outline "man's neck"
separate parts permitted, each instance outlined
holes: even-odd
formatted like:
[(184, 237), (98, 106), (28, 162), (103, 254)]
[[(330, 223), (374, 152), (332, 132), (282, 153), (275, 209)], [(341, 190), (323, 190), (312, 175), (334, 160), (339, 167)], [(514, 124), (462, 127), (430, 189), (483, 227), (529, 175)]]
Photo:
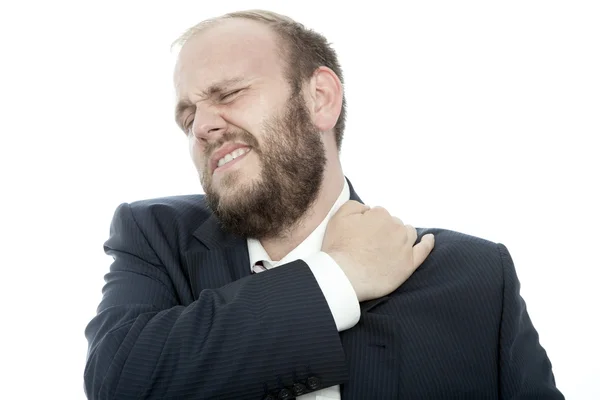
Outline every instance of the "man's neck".
[(343, 188), (345, 178), (340, 168), (339, 173), (334, 173), (324, 176), (318, 196), (316, 200), (297, 224), (291, 229), (286, 231), (281, 237), (265, 239), (261, 240), (261, 244), (269, 256), (274, 261), (279, 261), (306, 239), (321, 223), (324, 220), (338, 198)]

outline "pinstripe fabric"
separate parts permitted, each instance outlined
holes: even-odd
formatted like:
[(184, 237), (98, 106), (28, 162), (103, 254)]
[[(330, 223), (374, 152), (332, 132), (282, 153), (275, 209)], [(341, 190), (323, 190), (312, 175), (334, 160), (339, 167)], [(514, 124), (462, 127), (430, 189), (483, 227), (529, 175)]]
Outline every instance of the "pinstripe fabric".
[[(250, 275), (246, 240), (223, 232), (200, 196), (179, 196), (119, 205), (116, 211), (104, 249), (114, 260), (105, 279), (102, 302), (85, 332), (89, 345), (84, 377), (87, 396), (91, 399), (261, 399), (299, 382), (307, 387), (317, 382), (319, 388), (341, 384), (342, 399), (522, 399), (526, 398), (563, 399), (555, 386), (550, 362), (542, 348), (519, 293), (519, 284), (510, 255), (504, 246), (451, 231), (419, 228), (419, 236), (431, 232), (436, 234), (436, 247), (422, 266), (398, 290), (383, 298), (361, 304), (361, 319), (355, 327), (339, 334), (324, 298), (308, 266), (299, 260), (261, 274)], [(360, 201), (351, 186), (351, 198)]]

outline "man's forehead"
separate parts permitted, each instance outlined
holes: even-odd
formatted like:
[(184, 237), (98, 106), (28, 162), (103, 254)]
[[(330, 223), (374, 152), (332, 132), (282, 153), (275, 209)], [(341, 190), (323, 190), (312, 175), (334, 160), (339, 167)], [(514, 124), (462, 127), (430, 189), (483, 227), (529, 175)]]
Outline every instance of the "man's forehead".
[(182, 89), (192, 81), (196, 83), (204, 82), (208, 84), (224, 79), (229, 79), (233, 76), (242, 76), (246, 74), (269, 75), (279, 70), (280, 63), (274, 33), (265, 25), (257, 22), (240, 19), (232, 19), (220, 22), (192, 36), (183, 46), (178, 56), (174, 76), (176, 89)]

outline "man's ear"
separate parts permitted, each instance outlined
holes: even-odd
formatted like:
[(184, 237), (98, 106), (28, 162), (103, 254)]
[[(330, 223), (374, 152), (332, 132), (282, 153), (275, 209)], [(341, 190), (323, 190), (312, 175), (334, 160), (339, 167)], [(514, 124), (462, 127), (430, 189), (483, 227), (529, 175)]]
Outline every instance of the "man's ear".
[(312, 108), (313, 122), (320, 131), (325, 132), (332, 130), (335, 126), (340, 115), (341, 111), (343, 96), (343, 87), (340, 80), (333, 70), (327, 67), (322, 66), (315, 70), (310, 83), (310, 95), (312, 102)]

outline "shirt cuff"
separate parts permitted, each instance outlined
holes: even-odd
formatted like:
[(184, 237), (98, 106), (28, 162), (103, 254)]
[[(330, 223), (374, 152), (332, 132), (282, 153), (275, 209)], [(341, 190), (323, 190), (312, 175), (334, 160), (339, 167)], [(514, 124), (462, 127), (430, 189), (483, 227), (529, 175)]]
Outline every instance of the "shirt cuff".
[(349, 329), (357, 323), (360, 317), (360, 309), (357, 296), (348, 278), (339, 266), (331, 256), (324, 252), (319, 252), (315, 254), (303, 259), (309, 267), (322, 291), (331, 311), (339, 332)]

